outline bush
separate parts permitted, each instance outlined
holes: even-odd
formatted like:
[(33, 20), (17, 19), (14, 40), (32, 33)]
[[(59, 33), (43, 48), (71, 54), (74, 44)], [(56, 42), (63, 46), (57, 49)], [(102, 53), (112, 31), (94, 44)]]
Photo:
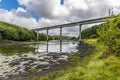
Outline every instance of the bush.
[(0, 40), (2, 40), (2, 36), (0, 32)]
[(116, 22), (120, 20), (120, 17), (119, 19), (120, 16), (118, 18), (117, 16), (116, 21), (113, 17), (108, 20), (110, 21), (105, 21), (104, 25), (103, 23), (102, 25), (98, 30), (97, 32), (99, 36), (99, 37), (98, 41), (102, 42), (106, 48), (105, 52), (104, 53), (104, 57), (106, 57), (110, 55), (114, 55), (112, 54), (119, 56), (120, 56), (119, 52), (120, 53), (119, 47), (120, 49), (120, 44), (119, 40), (120, 36), (120, 28), (117, 26), (118, 22)]

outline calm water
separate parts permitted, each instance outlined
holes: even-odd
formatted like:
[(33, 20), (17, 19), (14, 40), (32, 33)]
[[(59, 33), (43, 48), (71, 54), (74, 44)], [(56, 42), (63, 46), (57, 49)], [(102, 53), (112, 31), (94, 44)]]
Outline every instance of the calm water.
[(77, 52), (76, 46), (77, 48), (77, 42), (72, 41), (68, 41), (60, 43), (61, 42), (55, 41), (51, 41), (47, 43), (32, 44), (26, 45), (0, 45), (0, 79), (1, 79), (8, 76), (22, 73), (29, 73), (29, 72), (34, 70), (41, 71), (43, 69), (48, 69), (53, 66), (57, 64), (60, 64), (61, 59), (62, 60), (67, 61), (68, 58), (71, 53), (76, 52)]

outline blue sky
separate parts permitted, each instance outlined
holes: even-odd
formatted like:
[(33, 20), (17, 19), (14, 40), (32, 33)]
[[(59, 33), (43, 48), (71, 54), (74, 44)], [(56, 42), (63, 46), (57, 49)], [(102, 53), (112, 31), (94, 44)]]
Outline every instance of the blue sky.
[(2, 0), (0, 4), (0, 8), (9, 10), (13, 9), (17, 9), (20, 5), (18, 4), (17, 0)]

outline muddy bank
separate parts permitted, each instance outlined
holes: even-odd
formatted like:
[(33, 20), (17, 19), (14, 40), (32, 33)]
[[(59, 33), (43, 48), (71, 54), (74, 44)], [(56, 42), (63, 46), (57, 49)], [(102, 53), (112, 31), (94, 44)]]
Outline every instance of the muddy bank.
[[(14, 56), (6, 57), (3, 56), (3, 61), (4, 61), (1, 66), (0, 69), (1, 73), (0, 71), (0, 79), (3, 80), (5, 79), (3, 78), (8, 78), (7, 80), (11, 80), (9, 78), (14, 78), (15, 76), (19, 77), (18, 76), (22, 77), (25, 76), (27, 77), (34, 73), (34, 74), (36, 73), (38, 73), (36, 74), (41, 73), (48, 70), (54, 69), (54, 67), (59, 67), (59, 65), (63, 64), (68, 61), (69, 55), (70, 54), (64, 53), (48, 53), (50, 54), (46, 53), (47, 54), (43, 53), (45, 54), (38, 53), (34, 54), (32, 53), (28, 53), (26, 54), (22, 54)], [(4, 67), (4, 68), (2, 67), (3, 65)]]

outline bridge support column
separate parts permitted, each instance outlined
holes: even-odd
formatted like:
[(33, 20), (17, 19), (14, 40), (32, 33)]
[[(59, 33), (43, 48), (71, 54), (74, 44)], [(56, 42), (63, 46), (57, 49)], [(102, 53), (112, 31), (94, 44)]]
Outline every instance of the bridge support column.
[(34, 31), (36, 32), (36, 40), (38, 43), (39, 36), (38, 35), (38, 31)]
[(60, 27), (60, 54), (62, 51), (62, 27)]
[(37, 45), (36, 49), (38, 51), (36, 51), (38, 54), (39, 50), (38, 52), (39, 47), (38, 43), (39, 39), (38, 41), (39, 38), (37, 29), (35, 32), (36, 34), (36, 39)]
[(48, 28), (46, 34), (47, 32), (47, 43), (49, 39), (48, 31), (49, 31)]
[(82, 40), (81, 29), (82, 25), (80, 23), (79, 28), (79, 42), (83, 41)]
[(48, 46), (49, 36), (48, 32), (49, 30), (48, 28), (46, 32), (47, 34), (47, 54), (48, 52)]

